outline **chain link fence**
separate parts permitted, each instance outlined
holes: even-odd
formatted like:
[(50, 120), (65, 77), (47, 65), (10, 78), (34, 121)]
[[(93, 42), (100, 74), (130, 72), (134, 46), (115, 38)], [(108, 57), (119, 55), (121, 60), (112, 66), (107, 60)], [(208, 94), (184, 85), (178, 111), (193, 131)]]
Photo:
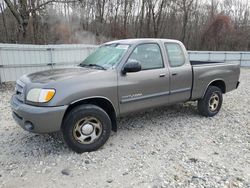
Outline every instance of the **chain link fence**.
[[(98, 47), (95, 45), (81, 45), (83, 44), (75, 45), (31, 45), (9, 44), (0, 44), (0, 84), (3, 82), (15, 81), (22, 75), (30, 73), (49, 69), (75, 66), (85, 59), (88, 55), (94, 51)], [(190, 60), (205, 61), (237, 61), (241, 63), (241, 66), (250, 66), (250, 52), (222, 52), (200, 51), (189, 51)]]
[(8, 44), (0, 44), (0, 83), (4, 82), (13, 81), (17, 80), (22, 75), (34, 72), (50, 69), (56, 68), (60, 68), (74, 66), (78, 64), (98, 47), (94, 45), (30, 45)]
[(225, 62), (230, 61), (235, 61), (240, 62), (241, 66), (244, 67), (250, 67), (250, 52), (230, 51), (191, 51), (187, 52), (189, 53), (190, 60), (197, 61), (221, 61)]

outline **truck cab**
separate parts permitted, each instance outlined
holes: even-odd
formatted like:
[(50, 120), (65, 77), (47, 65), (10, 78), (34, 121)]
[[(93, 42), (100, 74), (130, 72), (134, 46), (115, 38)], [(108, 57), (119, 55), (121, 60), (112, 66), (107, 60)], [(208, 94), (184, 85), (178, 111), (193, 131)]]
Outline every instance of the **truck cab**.
[[(188, 55), (183, 44), (177, 41), (167, 40), (166, 42), (148, 39), (147, 43), (143, 40), (131, 47), (131, 52), (118, 67), (118, 94), (120, 102), (120, 110), (121, 114), (130, 113), (131, 109), (136, 110), (141, 110), (147, 108), (151, 108), (155, 106), (159, 106), (165, 104), (171, 104), (178, 102), (188, 101), (191, 97), (192, 77), (192, 68), (188, 59)], [(123, 73), (122, 71), (126, 65), (132, 62), (139, 62), (141, 66), (141, 70), (136, 73)], [(130, 106), (132, 102), (134, 105)]]

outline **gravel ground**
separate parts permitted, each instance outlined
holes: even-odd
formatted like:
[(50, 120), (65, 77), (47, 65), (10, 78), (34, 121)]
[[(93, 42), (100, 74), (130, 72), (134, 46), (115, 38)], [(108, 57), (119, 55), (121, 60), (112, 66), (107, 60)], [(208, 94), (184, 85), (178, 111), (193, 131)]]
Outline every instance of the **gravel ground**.
[(119, 129), (117, 133), (113, 133), (106, 145), (96, 152), (86, 153), (79, 155), (69, 150), (62, 140), (61, 134), (40, 135), (28, 133), (16, 125), (11, 116), (9, 101), (14, 87), (10, 85), (5, 86), (0, 91), (0, 187), (57, 187), (61, 186), (74, 187), (188, 187), (250, 187), (250, 99), (249, 95), (250, 87), (250, 69), (242, 69), (240, 88), (224, 96), (224, 103), (220, 113), (215, 118), (205, 118), (197, 115), (196, 102), (175, 105), (156, 109), (124, 118), (119, 120)]

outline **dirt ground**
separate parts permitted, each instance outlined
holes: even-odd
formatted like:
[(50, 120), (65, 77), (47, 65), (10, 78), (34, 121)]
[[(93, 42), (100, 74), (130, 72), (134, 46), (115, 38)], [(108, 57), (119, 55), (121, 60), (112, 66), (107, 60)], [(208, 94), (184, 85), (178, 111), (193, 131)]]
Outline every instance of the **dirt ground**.
[(96, 152), (77, 154), (68, 149), (64, 143), (60, 133), (41, 135), (29, 133), (17, 126), (11, 116), (9, 101), (13, 91), (13, 86), (9, 85), (3, 87), (0, 91), (0, 187), (120, 187), (226, 187), (230, 188), (237, 187), (250, 187), (250, 69), (242, 69), (239, 89), (224, 95), (224, 102), (220, 113), (215, 118), (204, 118), (197, 114), (196, 103), (194, 102), (159, 108), (120, 119), (118, 123), (119, 128), (117, 133), (113, 133), (106, 145)]

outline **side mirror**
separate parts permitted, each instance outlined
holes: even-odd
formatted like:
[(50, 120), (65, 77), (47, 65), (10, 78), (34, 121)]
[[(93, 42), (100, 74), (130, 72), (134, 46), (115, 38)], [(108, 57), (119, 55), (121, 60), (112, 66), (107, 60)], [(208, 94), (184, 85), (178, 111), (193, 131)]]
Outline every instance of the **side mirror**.
[(123, 68), (122, 73), (124, 74), (129, 73), (142, 71), (140, 70), (142, 69), (141, 66), (140, 62), (136, 61), (138, 60), (129, 60), (125, 65)]

